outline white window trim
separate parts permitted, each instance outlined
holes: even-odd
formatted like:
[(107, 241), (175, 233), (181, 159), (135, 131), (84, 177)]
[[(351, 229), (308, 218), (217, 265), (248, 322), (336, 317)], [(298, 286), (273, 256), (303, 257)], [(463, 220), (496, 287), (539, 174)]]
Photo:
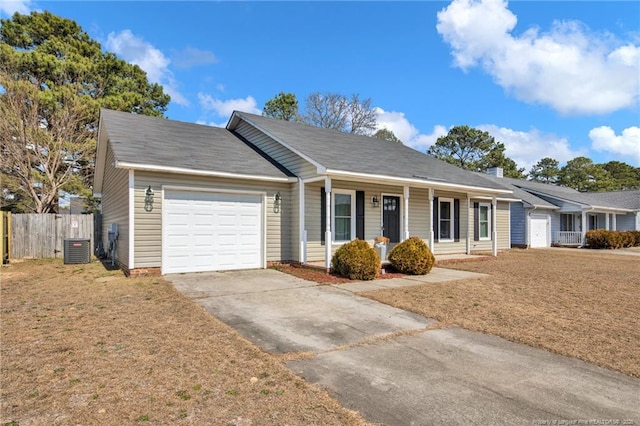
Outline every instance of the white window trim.
[[(491, 211), (491, 204), (489, 203), (479, 203), (478, 206), (478, 236), (480, 241), (490, 241), (492, 236), (491, 217), (492, 212)], [(483, 206), (487, 208), (487, 217), (488, 227), (487, 225), (488, 232), (488, 236), (483, 238), (480, 234), (480, 220), (481, 222), (480, 210)]]
[[(355, 239), (356, 231), (356, 190), (333, 189), (331, 196), (331, 212), (332, 240), (332, 244), (340, 245), (346, 243)], [(335, 237), (337, 233), (336, 231), (335, 218), (335, 197), (337, 194), (344, 195), (351, 195), (351, 232), (352, 240), (336, 240)]]
[[(439, 242), (454, 242), (455, 240), (454, 232), (455, 228), (454, 223), (455, 219), (454, 208), (454, 198), (442, 198), (442, 197), (438, 199), (438, 232)], [(441, 209), (440, 205), (444, 203), (450, 203), (450, 231), (451, 238), (447, 239), (440, 238), (440, 229), (442, 221)]]

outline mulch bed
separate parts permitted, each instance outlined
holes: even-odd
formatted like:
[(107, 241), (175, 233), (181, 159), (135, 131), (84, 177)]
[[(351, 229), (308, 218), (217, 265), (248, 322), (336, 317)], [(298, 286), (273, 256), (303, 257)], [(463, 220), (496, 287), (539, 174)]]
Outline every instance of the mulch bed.
[[(272, 266), (271, 268), (297, 277), (306, 280), (325, 285), (341, 284), (354, 282), (358, 282), (358, 280), (352, 280), (326, 271), (322, 269), (300, 265), (281, 264)], [(380, 274), (376, 279), (389, 279), (393, 278), (404, 277), (404, 275), (394, 271), (387, 267), (384, 274)]]

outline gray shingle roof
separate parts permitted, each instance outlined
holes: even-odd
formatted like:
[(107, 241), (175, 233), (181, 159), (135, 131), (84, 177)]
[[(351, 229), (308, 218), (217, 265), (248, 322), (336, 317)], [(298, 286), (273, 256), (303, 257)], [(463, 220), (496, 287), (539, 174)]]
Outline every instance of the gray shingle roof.
[(393, 177), (437, 181), (475, 187), (505, 190), (506, 188), (480, 175), (459, 168), (432, 157), (399, 143), (327, 129), (314, 127), (299, 123), (294, 123), (236, 111), (235, 115), (267, 132), (274, 137), (287, 144), (293, 149), (307, 156), (327, 169)]
[(640, 211), (640, 190), (627, 190), (625, 191), (617, 191), (607, 192), (591, 193), (590, 195), (601, 203), (605, 203), (608, 205), (614, 205), (621, 208), (625, 208)]
[(557, 209), (559, 207), (524, 190), (513, 184), (512, 185), (512, 181), (519, 181), (516, 179), (504, 178), (500, 178), (495, 176), (486, 174), (482, 176), (493, 181), (513, 191), (513, 197), (518, 198), (530, 205), (537, 208), (553, 209)]
[(640, 190), (605, 192), (590, 192), (586, 193), (580, 192), (572, 188), (555, 185), (510, 178), (504, 178), (490, 177), (495, 181), (503, 181), (507, 184), (512, 187), (520, 188), (522, 192), (529, 194), (528, 198), (520, 197), (521, 192), (514, 191), (514, 195), (518, 196), (529, 203), (534, 205), (533, 200), (537, 204), (542, 203), (551, 204), (546, 201), (526, 191), (530, 191), (592, 207), (615, 208), (623, 209), (640, 210)]
[(101, 125), (107, 133), (116, 160), (128, 163), (186, 169), (207, 172), (212, 171), (235, 174), (282, 178), (293, 175), (273, 164), (227, 129), (170, 120), (103, 109), (101, 113)]

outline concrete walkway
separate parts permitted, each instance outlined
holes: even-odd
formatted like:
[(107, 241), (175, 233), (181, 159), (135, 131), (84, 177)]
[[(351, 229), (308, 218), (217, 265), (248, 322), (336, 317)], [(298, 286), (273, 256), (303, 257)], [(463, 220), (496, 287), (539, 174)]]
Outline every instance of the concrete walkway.
[[(395, 286), (425, 284), (418, 279), (396, 279), (336, 286), (322, 286), (271, 270), (250, 271), (166, 276), (181, 291), (264, 350), (274, 353), (288, 353), (291, 360), (286, 365), (306, 380), (325, 386), (344, 406), (358, 411), (370, 421), (390, 425), (471, 424), (572, 424), (640, 424), (640, 380), (577, 360), (491, 336), (458, 328), (428, 329), (433, 320), (360, 297), (353, 293), (365, 285)], [(455, 279), (458, 271), (434, 269), (434, 279)], [(307, 356), (296, 356), (297, 352), (305, 352)], [(586, 423), (595, 419), (603, 423)]]

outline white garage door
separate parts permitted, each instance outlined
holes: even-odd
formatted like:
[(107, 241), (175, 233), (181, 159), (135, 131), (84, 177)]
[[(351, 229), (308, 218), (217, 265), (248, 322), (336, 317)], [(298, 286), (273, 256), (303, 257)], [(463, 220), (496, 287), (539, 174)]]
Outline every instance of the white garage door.
[(548, 231), (547, 227), (548, 219), (546, 216), (531, 216), (530, 221), (530, 247), (534, 248), (539, 247), (549, 247), (550, 245), (548, 239)]
[(177, 273), (257, 268), (263, 267), (262, 242), (262, 195), (254, 195), (206, 192), (164, 190), (163, 235), (163, 252), (162, 267), (163, 273)]

